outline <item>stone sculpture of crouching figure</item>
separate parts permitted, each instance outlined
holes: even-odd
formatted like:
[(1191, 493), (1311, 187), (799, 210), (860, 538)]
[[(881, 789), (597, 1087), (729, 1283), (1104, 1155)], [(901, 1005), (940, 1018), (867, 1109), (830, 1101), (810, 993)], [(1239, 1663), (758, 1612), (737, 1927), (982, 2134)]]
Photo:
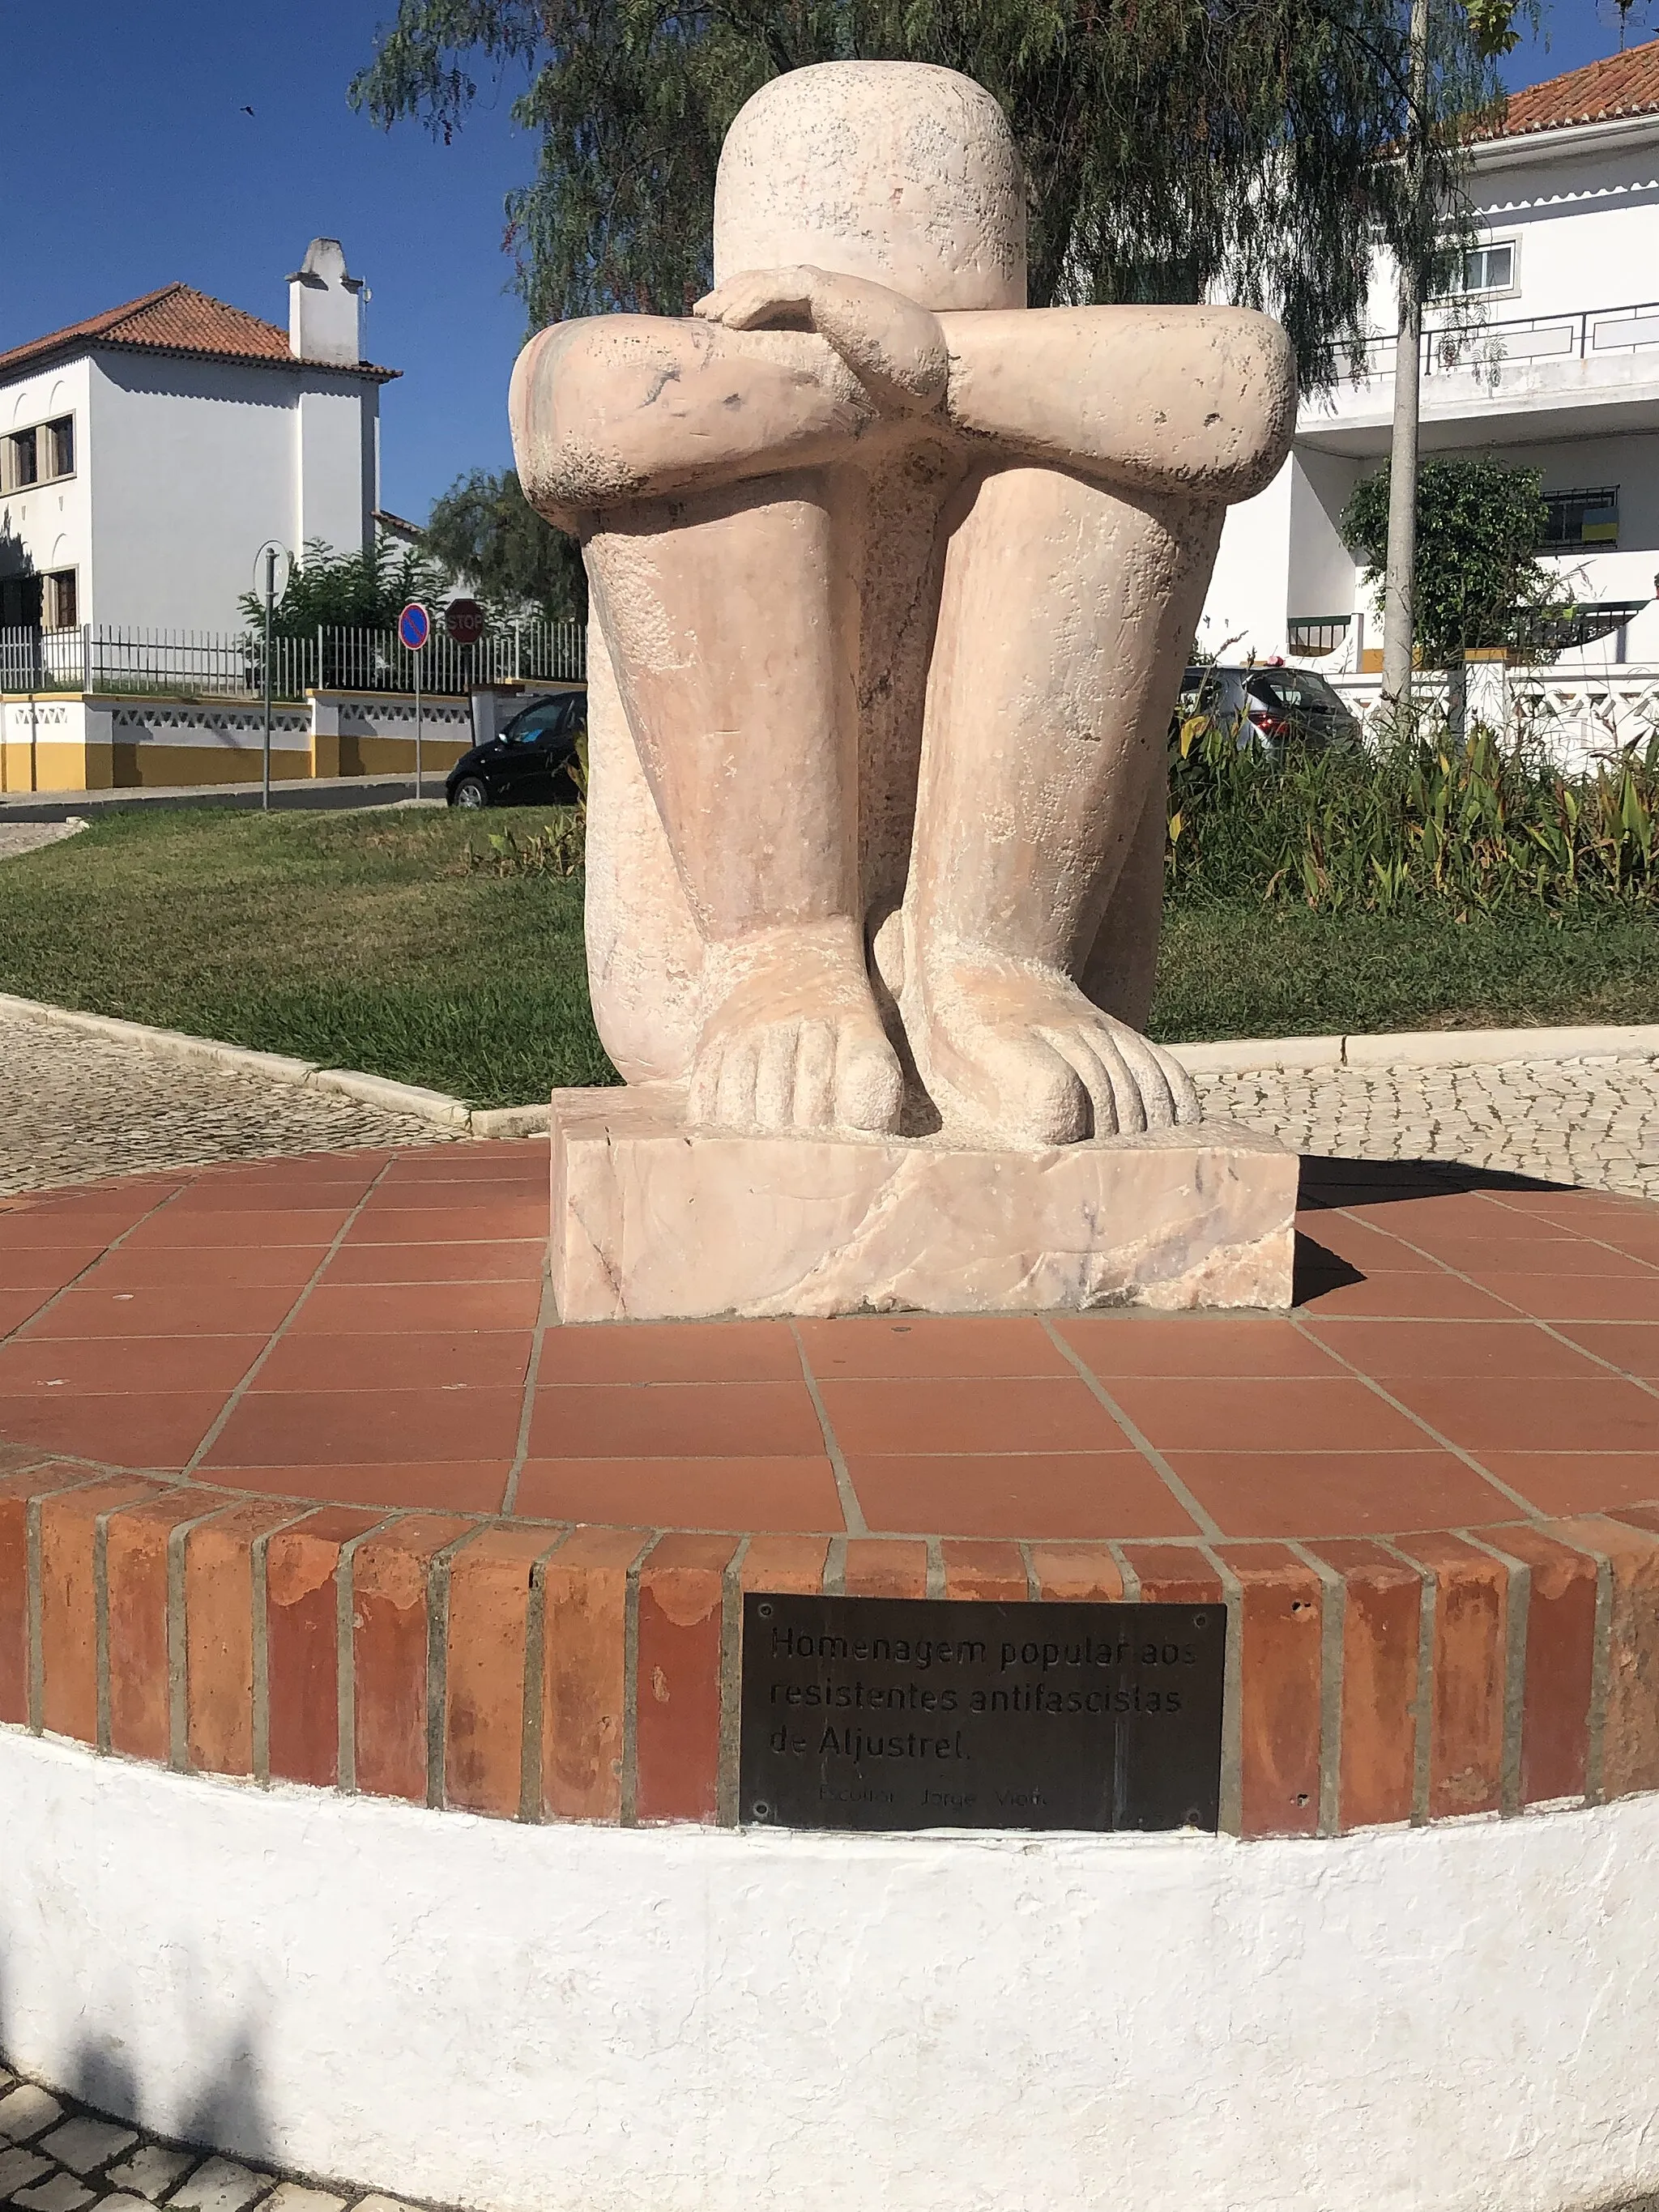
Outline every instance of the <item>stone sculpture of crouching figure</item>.
[(739, 113), (722, 151), (715, 207), (715, 287), (686, 320), (618, 315), (553, 326), (526, 347), (514, 377), (514, 429), (522, 482), (542, 513), (582, 539), (592, 592), (588, 956), (599, 1034), (629, 1080), (687, 1079), (692, 1124), (740, 1131), (927, 1132), (1024, 1148), (1166, 1127), (1198, 1118), (1190, 1080), (1141, 1034), (1152, 993), (1164, 875), (1167, 724), (1229, 503), (1261, 490), (1283, 462), (1295, 414), (1294, 365), (1280, 328), (1249, 311), (1179, 307), (1027, 309), (1020, 167), (1000, 107), (963, 76), (921, 65), (850, 63), (806, 69), (770, 82)]

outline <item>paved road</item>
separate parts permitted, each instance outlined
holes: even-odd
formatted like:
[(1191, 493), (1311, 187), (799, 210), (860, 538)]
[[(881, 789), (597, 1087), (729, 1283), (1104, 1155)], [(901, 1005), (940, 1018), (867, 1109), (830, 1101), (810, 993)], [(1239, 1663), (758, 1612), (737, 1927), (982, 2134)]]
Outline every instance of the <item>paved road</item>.
[[(91, 818), (108, 811), (188, 808), (252, 808), (261, 805), (262, 786), (257, 781), (246, 784), (131, 788), (63, 793), (15, 793), (0, 796), (0, 823), (23, 822), (60, 822), (76, 816)], [(272, 806), (279, 811), (347, 810), (395, 804), (415, 796), (412, 775), (324, 779), (281, 778), (273, 786)], [(426, 793), (441, 795), (443, 775), (435, 768), (428, 770), (423, 780)]]
[(301, 1085), (277, 1083), (205, 1064), (150, 1054), (117, 1041), (23, 1018), (0, 1015), (0, 1194), (43, 1188), (120, 1174), (236, 1158), (454, 1140), (460, 1133)]

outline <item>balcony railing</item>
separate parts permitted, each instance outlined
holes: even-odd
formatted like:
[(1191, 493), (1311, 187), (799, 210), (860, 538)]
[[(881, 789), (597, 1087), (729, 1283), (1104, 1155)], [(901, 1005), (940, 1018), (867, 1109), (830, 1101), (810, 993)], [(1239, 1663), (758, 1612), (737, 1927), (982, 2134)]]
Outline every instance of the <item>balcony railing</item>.
[[(1659, 302), (1646, 302), (1527, 318), (1511, 318), (1471, 324), (1443, 323), (1425, 328), (1421, 341), (1420, 366), (1425, 377), (1461, 372), (1483, 375), (1495, 386), (1504, 367), (1539, 361), (1583, 360), (1635, 353), (1659, 344)], [(1364, 379), (1393, 378), (1399, 349), (1395, 336), (1377, 336), (1366, 342)]]

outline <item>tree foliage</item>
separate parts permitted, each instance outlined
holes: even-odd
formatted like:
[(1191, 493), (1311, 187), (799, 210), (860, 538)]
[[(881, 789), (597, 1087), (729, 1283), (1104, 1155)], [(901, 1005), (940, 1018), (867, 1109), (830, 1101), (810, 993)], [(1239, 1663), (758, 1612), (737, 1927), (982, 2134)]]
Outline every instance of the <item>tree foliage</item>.
[[(994, 92), (1006, 111), (1029, 175), (1032, 304), (1190, 300), (1218, 294), (1279, 314), (1296, 344), (1304, 389), (1329, 385), (1364, 334), (1372, 253), (1379, 239), (1430, 278), (1443, 259), (1462, 167), (1458, 121), (1497, 95), (1489, 59), (1509, 35), (1516, 0), (1447, 0), (1437, 9), (1429, 110), (1419, 118), (1410, 106), (1406, 0), (404, 0), (350, 96), (383, 125), (412, 116), (449, 138), (479, 93), (477, 72), (525, 72), (514, 118), (539, 139), (538, 174), (507, 204), (520, 286), (534, 324), (617, 308), (681, 314), (709, 283), (708, 241), (716, 163), (723, 134), (743, 101), (771, 76), (818, 61), (849, 58), (915, 59), (960, 69)], [(1422, 125), (1423, 167), (1378, 157)]]
[(427, 526), (427, 544), (432, 554), (458, 576), (466, 578), (494, 617), (531, 611), (551, 620), (586, 618), (586, 581), (576, 543), (546, 523), (525, 500), (516, 473), (475, 471), (457, 481), (434, 505)]
[[(1472, 456), (1431, 460), (1423, 465), (1418, 478), (1414, 592), (1415, 641), (1425, 665), (1449, 668), (1461, 663), (1466, 650), (1511, 645), (1546, 611), (1564, 606), (1565, 594), (1556, 573), (1537, 557), (1548, 519), (1538, 471)], [(1386, 571), (1389, 470), (1385, 466), (1358, 484), (1342, 516), (1342, 534), (1366, 558), (1365, 584), (1378, 587)]]
[[(418, 548), (394, 546), (386, 537), (379, 537), (360, 553), (336, 553), (321, 539), (311, 539), (292, 566), (287, 583), (273, 610), (273, 635), (287, 637), (313, 637), (319, 629), (388, 629), (394, 628), (403, 606), (413, 599), (441, 602), (450, 595), (442, 567)], [(263, 629), (264, 600), (261, 593), (248, 592), (239, 602), (250, 626)]]

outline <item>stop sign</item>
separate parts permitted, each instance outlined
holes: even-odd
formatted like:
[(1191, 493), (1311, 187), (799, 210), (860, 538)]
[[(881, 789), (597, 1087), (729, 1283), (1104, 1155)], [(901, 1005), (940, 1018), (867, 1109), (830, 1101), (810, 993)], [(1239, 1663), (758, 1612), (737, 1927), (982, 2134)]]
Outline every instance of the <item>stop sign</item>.
[(445, 611), (445, 626), (449, 638), (456, 644), (463, 647), (475, 645), (483, 635), (485, 626), (484, 611), (475, 599), (462, 598), (451, 602)]

